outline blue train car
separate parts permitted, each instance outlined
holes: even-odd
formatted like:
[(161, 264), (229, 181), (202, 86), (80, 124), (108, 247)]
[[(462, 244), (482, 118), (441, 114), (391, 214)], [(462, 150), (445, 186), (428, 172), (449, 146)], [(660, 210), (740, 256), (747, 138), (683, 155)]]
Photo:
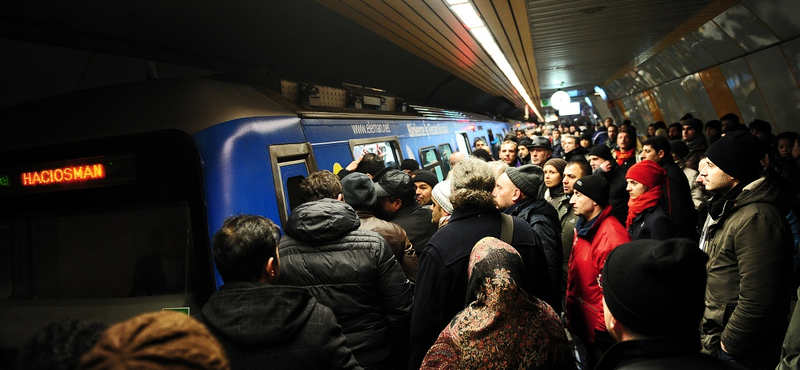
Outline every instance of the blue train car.
[(390, 165), (412, 157), (443, 179), (449, 172), (448, 155), (457, 150), (470, 151), (470, 145), (477, 137), (488, 141), (509, 131), (508, 124), (474, 116), (461, 116), (456, 119), (426, 117), (418, 114), (383, 112), (330, 112), (298, 107), (279, 95), (254, 86), (211, 79), (151, 81), (82, 91), (13, 107), (0, 112), (4, 134), (0, 136), (0, 187), (0, 353), (7, 359), (31, 334), (49, 322), (69, 317), (116, 322), (142, 312), (172, 308), (196, 313), (221, 282), (213, 267), (209, 240), (225, 218), (239, 213), (260, 214), (283, 224), (298, 201), (298, 184), (311, 172), (321, 169), (336, 171), (365, 151), (380, 153)]

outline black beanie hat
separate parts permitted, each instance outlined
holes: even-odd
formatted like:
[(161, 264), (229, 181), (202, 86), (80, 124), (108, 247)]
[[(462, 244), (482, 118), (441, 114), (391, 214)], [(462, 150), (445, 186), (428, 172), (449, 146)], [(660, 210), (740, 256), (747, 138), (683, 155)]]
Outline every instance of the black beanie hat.
[(681, 140), (670, 140), (671, 152), (676, 154), (679, 158), (683, 159), (689, 154), (690, 150), (687, 144)]
[(707, 255), (698, 248), (697, 244), (687, 239), (671, 239), (665, 241), (639, 240), (620, 245), (609, 254), (603, 268), (601, 276), (605, 301), (610, 313), (625, 326), (636, 333), (646, 336), (681, 335), (696, 335), (705, 307), (704, 301), (706, 286), (706, 269)]
[(573, 186), (574, 190), (579, 192), (591, 199), (602, 207), (608, 206), (610, 189), (609, 185), (605, 178), (599, 175), (590, 175), (578, 179)]
[(341, 179), (344, 201), (356, 210), (367, 210), (372, 209), (376, 202), (376, 191), (372, 180), (365, 174), (357, 172), (353, 172)]
[(758, 138), (748, 132), (740, 131), (730, 132), (715, 142), (706, 150), (705, 154), (711, 162), (727, 174), (741, 181), (749, 181), (759, 176), (762, 170), (762, 166), (760, 162), (764, 155), (764, 151)]
[(534, 197), (538, 195), (540, 187), (543, 182), (544, 174), (542, 168), (536, 165), (528, 164), (517, 168), (513, 167), (507, 167), (505, 171), (512, 183), (524, 193), (527, 197)]
[(613, 156), (609, 147), (605, 145), (598, 145), (594, 147), (589, 151), (588, 155), (593, 155), (601, 158), (607, 160), (612, 161), (614, 160)]
[(439, 182), (437, 176), (432, 172), (426, 170), (422, 170), (417, 172), (413, 178), (413, 182), (422, 182), (426, 183), (432, 187), (436, 186)]
[(415, 171), (420, 169), (419, 164), (415, 159), (408, 158), (403, 160), (400, 169), (402, 170), (406, 170)]
[(689, 126), (693, 129), (697, 131), (697, 133), (701, 136), (703, 136), (704, 131), (703, 130), (703, 122), (700, 120), (696, 118), (691, 118), (685, 121), (684, 120), (683, 126)]

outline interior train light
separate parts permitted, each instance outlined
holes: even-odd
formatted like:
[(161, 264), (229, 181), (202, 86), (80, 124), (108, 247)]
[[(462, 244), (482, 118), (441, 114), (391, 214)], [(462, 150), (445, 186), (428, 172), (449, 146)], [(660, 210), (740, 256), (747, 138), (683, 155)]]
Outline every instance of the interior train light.
[(452, 11), (470, 31), (473, 36), (493, 60), (519, 94), (540, 120), (545, 120), (538, 110), (504, 54), (499, 47), (491, 33), (485, 25), (480, 15), (470, 0), (445, 0)]
[(558, 90), (552, 94), (550, 102), (552, 107), (557, 110), (561, 110), (567, 107), (571, 99), (568, 93), (562, 90)]
[(102, 179), (105, 178), (105, 168), (103, 164), (91, 164), (87, 165), (70, 166), (59, 168), (49, 169), (33, 172), (25, 172), (21, 173), (21, 182), (23, 186), (31, 186), (68, 183)]

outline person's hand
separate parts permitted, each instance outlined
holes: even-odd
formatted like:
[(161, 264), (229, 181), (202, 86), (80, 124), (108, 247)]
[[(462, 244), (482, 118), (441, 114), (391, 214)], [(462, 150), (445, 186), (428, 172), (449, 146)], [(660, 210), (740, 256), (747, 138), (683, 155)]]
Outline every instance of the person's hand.
[(354, 160), (349, 164), (345, 167), (345, 170), (352, 172), (356, 169), (358, 165), (361, 161), (364, 155), (364, 153), (363, 153), (359, 155), (358, 155), (355, 160)]
[(603, 171), (607, 173), (611, 171), (611, 162), (607, 160), (606, 160), (599, 166)]

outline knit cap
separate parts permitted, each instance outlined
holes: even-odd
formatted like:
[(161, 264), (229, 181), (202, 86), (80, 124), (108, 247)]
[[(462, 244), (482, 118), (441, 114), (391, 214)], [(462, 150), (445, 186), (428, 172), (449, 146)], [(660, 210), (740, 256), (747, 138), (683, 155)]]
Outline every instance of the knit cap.
[(579, 192), (591, 199), (602, 207), (607, 207), (609, 200), (610, 188), (608, 183), (605, 178), (599, 175), (590, 175), (578, 179), (573, 186), (574, 190)]
[(568, 163), (564, 160), (560, 158), (552, 158), (547, 161), (546, 161), (544, 166), (548, 166), (549, 165), (554, 167), (559, 173), (563, 175), (563, 173), (567, 164)]
[(644, 185), (649, 189), (652, 189), (657, 186), (662, 185), (666, 176), (666, 171), (657, 163), (651, 160), (645, 160), (635, 164), (629, 168), (626, 175), (626, 179), (631, 179)]
[(687, 144), (681, 140), (670, 140), (670, 145), (672, 153), (673, 153), (677, 154), (680, 159), (684, 158), (689, 154), (690, 150)]
[(703, 126), (704, 126), (702, 121), (696, 118), (691, 118), (685, 121), (684, 120), (683, 126), (689, 126), (693, 129), (696, 130), (702, 137), (703, 131)]
[(518, 147), (521, 146), (525, 146), (526, 148), (532, 145), (532, 141), (531, 139), (526, 137), (526, 138), (521, 139), (518, 143)]
[(432, 172), (426, 170), (422, 170), (418, 172), (413, 178), (413, 182), (422, 182), (426, 183), (432, 187), (436, 186), (439, 182), (437, 176)]
[(753, 135), (748, 132), (740, 131), (729, 132), (714, 143), (706, 150), (705, 154), (711, 162), (722, 170), (722, 171), (736, 179), (744, 181), (756, 178), (762, 170), (760, 162), (764, 154), (763, 149), (758, 139)]
[(696, 335), (705, 307), (706, 269), (707, 255), (698, 248), (697, 244), (687, 239), (670, 239), (665, 241), (639, 240), (623, 244), (611, 251), (606, 260), (601, 277), (601, 281), (606, 304), (611, 314), (626, 327), (635, 332), (644, 336), (685, 335)]
[(400, 169), (402, 170), (406, 170), (415, 171), (420, 169), (419, 164), (416, 160), (411, 158), (407, 158), (402, 161)]
[(112, 326), (103, 334), (92, 349), (84, 355), (78, 368), (82, 370), (97, 369), (151, 369), (156, 370), (165, 369), (229, 369), (229, 363), (224, 349), (206, 327), (194, 319), (184, 314), (168, 311), (161, 311), (141, 315)]
[(604, 145), (597, 145), (592, 148), (587, 155), (591, 156), (593, 155), (609, 161), (614, 161), (613, 154), (612, 156), (611, 150), (608, 146)]
[(373, 181), (366, 174), (355, 172), (353, 172), (344, 177), (341, 181), (343, 191), (344, 201), (356, 210), (369, 210), (375, 205), (377, 197)]
[(450, 201), (450, 196), (452, 191), (450, 187), (451, 185), (449, 180), (445, 180), (435, 185), (432, 191), (432, 196), (436, 203), (445, 211), (450, 214), (454, 213), (453, 212), (453, 206)]
[(506, 168), (505, 172), (513, 184), (523, 192), (526, 196), (531, 197), (538, 195), (540, 187), (543, 183), (544, 175), (542, 168), (536, 165), (528, 164), (529, 165), (524, 165), (517, 168), (511, 167)]

